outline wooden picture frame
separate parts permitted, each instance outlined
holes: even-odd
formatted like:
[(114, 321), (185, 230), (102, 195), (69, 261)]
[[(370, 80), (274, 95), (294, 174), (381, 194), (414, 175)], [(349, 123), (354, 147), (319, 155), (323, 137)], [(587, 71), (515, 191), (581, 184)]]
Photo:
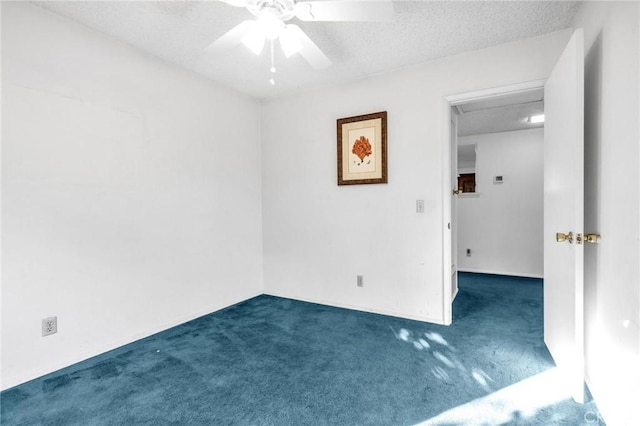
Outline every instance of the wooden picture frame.
[(337, 169), (338, 185), (374, 184), (387, 183), (387, 111), (370, 114), (337, 119)]

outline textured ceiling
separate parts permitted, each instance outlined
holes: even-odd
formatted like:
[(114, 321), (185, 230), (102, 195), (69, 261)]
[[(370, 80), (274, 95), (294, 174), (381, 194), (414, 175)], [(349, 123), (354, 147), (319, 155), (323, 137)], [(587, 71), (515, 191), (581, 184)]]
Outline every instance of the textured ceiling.
[(203, 51), (209, 44), (243, 20), (253, 18), (248, 11), (216, 1), (168, 1), (46, 1), (33, 3), (52, 12), (65, 16), (170, 62), (257, 98), (271, 98), (298, 91), (344, 83), (442, 57), (536, 36), (570, 27), (579, 5), (576, 1), (471, 1), (394, 1), (395, 14), (392, 21), (384, 23), (296, 22), (334, 63), (326, 70), (313, 70), (298, 54), (286, 60), (276, 48), (276, 86), (271, 86), (269, 49), (265, 49), (259, 58), (242, 45), (227, 52), (214, 54)]

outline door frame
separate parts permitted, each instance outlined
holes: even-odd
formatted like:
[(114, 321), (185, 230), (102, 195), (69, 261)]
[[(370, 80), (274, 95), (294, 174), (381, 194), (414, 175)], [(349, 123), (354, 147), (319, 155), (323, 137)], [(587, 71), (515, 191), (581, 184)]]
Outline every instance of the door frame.
[(506, 95), (530, 91), (544, 88), (546, 79), (527, 81), (508, 85), (450, 95), (443, 97), (442, 102), (443, 129), (442, 146), (442, 196), (443, 200), (442, 213), (443, 220), (442, 224), (443, 234), (442, 239), (443, 243), (442, 248), (443, 257), (442, 264), (443, 281), (442, 286), (443, 311), (442, 325), (449, 325), (453, 322), (452, 305), (453, 300), (451, 275), (453, 238), (454, 234), (453, 230), (457, 225), (452, 215), (452, 190), (457, 183), (452, 182), (451, 172), (453, 159), (451, 154), (453, 151), (451, 133), (451, 107), (474, 101), (478, 101)]

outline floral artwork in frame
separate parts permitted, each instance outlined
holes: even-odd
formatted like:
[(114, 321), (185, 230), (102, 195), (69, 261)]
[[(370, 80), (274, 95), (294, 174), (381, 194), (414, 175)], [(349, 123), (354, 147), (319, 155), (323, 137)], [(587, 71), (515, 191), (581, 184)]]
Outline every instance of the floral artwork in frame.
[(387, 183), (387, 111), (339, 119), (337, 121), (337, 153), (338, 185)]

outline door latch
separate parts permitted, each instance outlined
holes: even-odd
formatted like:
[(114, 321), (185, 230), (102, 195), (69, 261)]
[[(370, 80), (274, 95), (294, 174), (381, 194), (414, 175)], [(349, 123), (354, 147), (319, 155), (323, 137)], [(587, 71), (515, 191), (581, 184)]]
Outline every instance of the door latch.
[(595, 244), (599, 243), (600, 237), (600, 235), (595, 233), (589, 233), (587, 234), (577, 234), (576, 239), (576, 243), (578, 244), (582, 244), (582, 242), (592, 243)]

